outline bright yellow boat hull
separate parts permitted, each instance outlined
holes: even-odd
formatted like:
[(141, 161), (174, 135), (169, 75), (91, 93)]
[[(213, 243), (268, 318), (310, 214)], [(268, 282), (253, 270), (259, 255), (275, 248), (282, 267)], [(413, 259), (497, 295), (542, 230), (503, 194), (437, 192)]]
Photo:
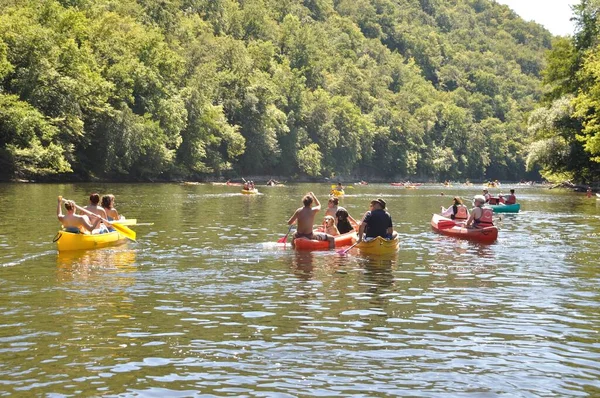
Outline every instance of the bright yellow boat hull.
[(127, 240), (125, 236), (121, 234), (117, 231), (103, 234), (79, 234), (63, 231), (59, 231), (55, 239), (57, 246), (59, 252), (65, 251), (86, 250), (100, 248), (119, 244), (124, 242)]
[(399, 247), (399, 240), (397, 237), (393, 240), (388, 240), (381, 237), (377, 237), (369, 242), (363, 241), (356, 246), (360, 251), (360, 252), (364, 254), (379, 255), (392, 254), (398, 251)]

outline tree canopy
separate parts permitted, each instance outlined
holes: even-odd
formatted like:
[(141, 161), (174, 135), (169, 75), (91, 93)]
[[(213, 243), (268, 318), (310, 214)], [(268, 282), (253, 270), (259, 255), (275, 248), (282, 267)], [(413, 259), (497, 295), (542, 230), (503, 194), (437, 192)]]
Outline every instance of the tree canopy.
[(592, 29), (577, 36), (575, 42), (556, 40), (546, 73), (544, 53), (552, 47), (552, 35), (536, 23), (524, 21), (508, 8), (490, 0), (107, 0), (13, 0), (0, 6), (0, 178), (68, 177), (122, 179), (167, 179), (244, 174), (325, 176), (344, 175), (451, 179), (468, 178), (521, 179), (526, 171), (526, 160), (540, 160), (527, 151), (533, 135), (544, 141), (547, 134), (527, 128), (527, 117), (544, 95), (542, 78), (555, 83), (562, 80), (549, 95), (557, 99), (574, 92), (570, 75), (577, 74), (579, 83), (587, 85), (585, 94), (574, 99), (573, 116), (583, 123), (562, 138), (559, 148), (579, 143), (593, 160), (600, 157), (599, 122), (590, 115), (600, 98), (600, 90), (594, 89), (600, 74), (600, 58), (580, 54), (596, 46), (597, 33)]
[(547, 57), (547, 67), (542, 73), (546, 87), (544, 98), (539, 107), (529, 117), (529, 129), (533, 142), (530, 146), (527, 161), (528, 168), (540, 167), (547, 178), (573, 179), (589, 183), (597, 181), (600, 175), (600, 121), (598, 117), (600, 110), (600, 0), (582, 0), (580, 4), (573, 6), (576, 31), (572, 37), (556, 39)]

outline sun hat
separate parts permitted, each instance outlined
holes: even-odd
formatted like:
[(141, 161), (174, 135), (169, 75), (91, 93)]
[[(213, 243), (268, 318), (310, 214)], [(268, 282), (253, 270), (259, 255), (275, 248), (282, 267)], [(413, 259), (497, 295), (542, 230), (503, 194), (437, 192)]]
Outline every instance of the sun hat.
[(475, 195), (473, 199), (475, 201), (480, 201), (481, 203), (485, 203), (485, 197), (482, 195)]

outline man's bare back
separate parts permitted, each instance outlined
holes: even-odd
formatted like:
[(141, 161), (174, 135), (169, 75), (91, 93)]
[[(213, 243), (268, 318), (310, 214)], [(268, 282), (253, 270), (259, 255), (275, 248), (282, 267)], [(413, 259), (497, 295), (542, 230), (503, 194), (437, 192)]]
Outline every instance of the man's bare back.
[[(288, 225), (291, 225), (295, 222), (297, 222), (297, 234), (301, 234), (306, 235), (312, 234), (314, 221), (316, 214), (321, 208), (320, 204), (318, 200), (311, 191), (303, 198), (304, 207), (298, 208), (292, 217), (288, 221)], [(312, 203), (316, 203), (314, 207), (310, 207)], [(311, 200), (307, 200), (308, 197)]]

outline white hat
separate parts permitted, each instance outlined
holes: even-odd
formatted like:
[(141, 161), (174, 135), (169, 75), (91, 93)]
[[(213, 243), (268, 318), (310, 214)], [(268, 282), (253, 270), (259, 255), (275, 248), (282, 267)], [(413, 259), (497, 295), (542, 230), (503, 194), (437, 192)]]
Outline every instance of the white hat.
[(485, 201), (486, 201), (484, 196), (482, 195), (475, 195), (473, 199), (475, 200), (473, 201), (480, 201), (481, 203), (485, 203)]

